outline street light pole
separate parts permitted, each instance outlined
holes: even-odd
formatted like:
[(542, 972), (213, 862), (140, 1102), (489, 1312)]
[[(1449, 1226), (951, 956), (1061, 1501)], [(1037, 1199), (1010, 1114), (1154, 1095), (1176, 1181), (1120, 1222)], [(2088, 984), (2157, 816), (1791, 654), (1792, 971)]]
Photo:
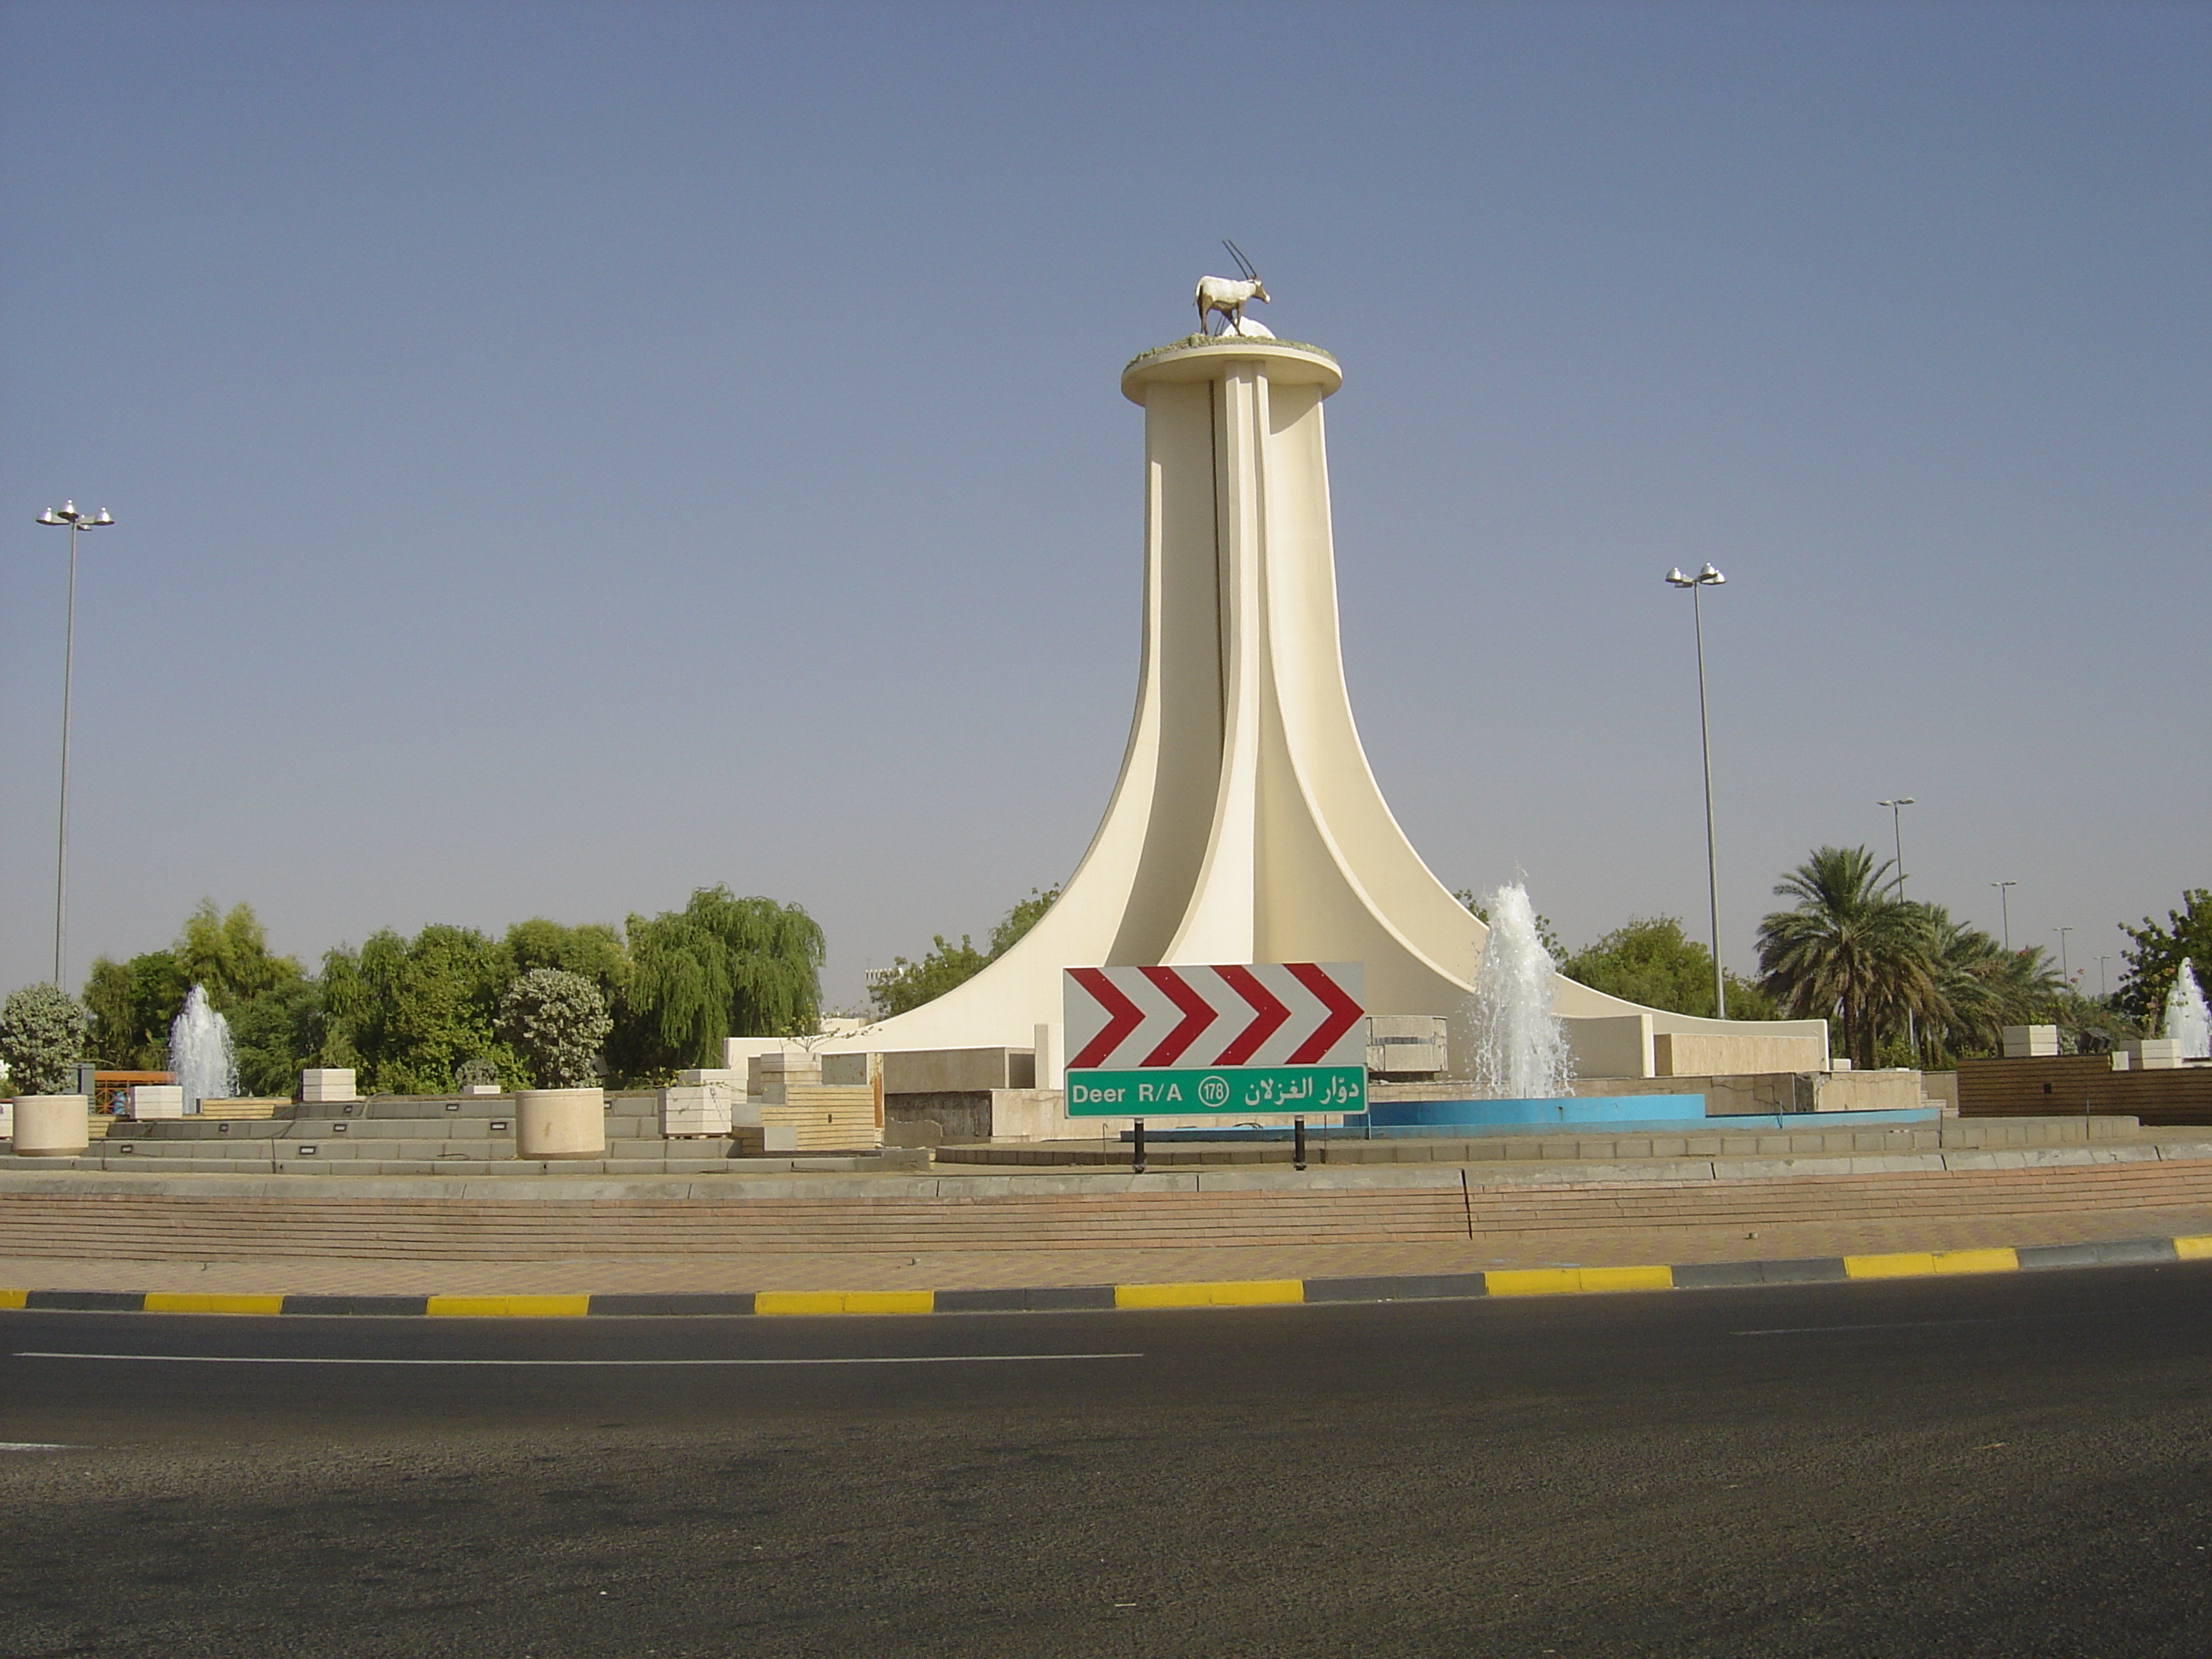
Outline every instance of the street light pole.
[(1694, 577), (1685, 575), (1678, 568), (1671, 568), (1665, 579), (1668, 585), (1692, 592), (1697, 654), (1708, 854), (1709, 899), (1712, 936), (1716, 1018), (1725, 1018), (1725, 985), (1717, 907), (1717, 884), (1707, 696), (1702, 640), (1701, 589), (1724, 583), (1727, 578), (1708, 562)]
[(2108, 954), (2100, 954), (2095, 958), (2100, 964), (2100, 1000), (2109, 1000), (2108, 963), (2112, 957)]
[[(1893, 812), (1893, 835), (1896, 851), (1895, 866), (1899, 902), (1904, 902), (1905, 896), (1905, 874), (1901, 841), (1901, 811), (1904, 807), (1915, 804), (1914, 798), (1899, 796), (1877, 802), (1878, 805), (1888, 807)], [(1919, 1057), (1917, 1031), (1917, 1015), (1909, 1006), (1906, 1011), (1908, 1048), (1917, 1062)]]
[(88, 516), (75, 508), (73, 501), (65, 501), (62, 507), (46, 509), (35, 521), (44, 526), (66, 526), (70, 533), (65, 628), (64, 683), (62, 706), (61, 755), (58, 836), (53, 985), (64, 992), (64, 959), (66, 895), (66, 858), (69, 802), (70, 710), (73, 680), (74, 606), (78, 534), (81, 531), (106, 527), (115, 522), (105, 507)]
[(2066, 936), (2075, 928), (2069, 926), (2054, 927), (2053, 931), (2060, 935), (2062, 959), (2062, 980), (2070, 988), (2070, 975), (2069, 970), (2067, 949), (2068, 944)]
[(2010, 953), (2008, 921), (2008, 889), (2017, 884), (2014, 880), (1992, 881), (1990, 884), (2000, 890), (2003, 942), (2006, 951)]
[(1892, 809), (1896, 855), (1897, 884), (1900, 900), (1905, 896), (1905, 872), (1901, 844), (1901, 809), (1916, 803), (1913, 797), (1899, 797), (1878, 801), (1876, 805)]

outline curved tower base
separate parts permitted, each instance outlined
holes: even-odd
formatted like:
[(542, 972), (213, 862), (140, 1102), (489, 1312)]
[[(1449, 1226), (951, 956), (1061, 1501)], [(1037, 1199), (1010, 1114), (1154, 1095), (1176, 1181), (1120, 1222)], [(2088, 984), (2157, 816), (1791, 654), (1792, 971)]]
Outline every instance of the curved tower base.
[[(1145, 587), (1138, 707), (1119, 779), (1092, 844), (1052, 908), (1005, 957), (941, 998), (831, 1047), (878, 1050), (1030, 1046), (1036, 1025), (1060, 1019), (1061, 971), (1069, 966), (1307, 961), (1363, 962), (1370, 1012), (1451, 1016), (1468, 994), (1485, 930), (1423, 864), (1382, 799), (1363, 750), (1347, 698), (1340, 646), (1322, 406), (1342, 377), (1327, 352), (1285, 341), (1225, 337), (1183, 342), (1142, 355), (1123, 371), (1122, 392), (1146, 410)], [(1650, 1031), (1823, 1038), (1824, 1022), (1730, 1023), (1644, 1009), (1561, 979), (1554, 1010), (1571, 1018), (1649, 1015)]]

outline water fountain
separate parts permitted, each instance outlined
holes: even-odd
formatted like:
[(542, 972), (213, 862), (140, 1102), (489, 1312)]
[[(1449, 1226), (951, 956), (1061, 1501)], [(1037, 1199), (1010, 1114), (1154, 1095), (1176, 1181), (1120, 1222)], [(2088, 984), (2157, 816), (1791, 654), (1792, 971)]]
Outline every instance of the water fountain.
[(234, 1047), (227, 1020), (212, 1007), (203, 985), (192, 985), (182, 1011), (172, 1025), (168, 1047), (169, 1067), (182, 1094), (184, 1111), (198, 1114), (202, 1099), (232, 1097), (237, 1093), (237, 1072)]
[(2162, 1030), (2166, 1037), (2179, 1041), (2180, 1059), (2212, 1059), (2212, 1011), (2188, 958), (2183, 958), (2164, 1006)]
[(1387, 1135), (1455, 1135), (1532, 1133), (1543, 1127), (1583, 1126), (1607, 1131), (1703, 1128), (1706, 1105), (1703, 1094), (1654, 1092), (1624, 1096), (1576, 1096), (1572, 1052), (1565, 1022), (1554, 1011), (1558, 966), (1544, 945), (1524, 883), (1517, 879), (1486, 896), (1487, 930), (1478, 959), (1472, 992), (1451, 1022), (1449, 1051), (1461, 1063), (1462, 1076), (1448, 1083), (1419, 1085), (1423, 1097), (1370, 1101), (1366, 1133)]
[(1488, 896), (1489, 931), (1479, 961), (1473, 991), (1455, 1024), (1466, 1031), (1459, 1052), (1470, 1054), (1475, 1097), (1491, 1099), (1550, 1099), (1571, 1095), (1573, 1066), (1563, 1022), (1552, 1012), (1555, 965), (1539, 934), (1534, 911), (1523, 884), (1517, 881)]

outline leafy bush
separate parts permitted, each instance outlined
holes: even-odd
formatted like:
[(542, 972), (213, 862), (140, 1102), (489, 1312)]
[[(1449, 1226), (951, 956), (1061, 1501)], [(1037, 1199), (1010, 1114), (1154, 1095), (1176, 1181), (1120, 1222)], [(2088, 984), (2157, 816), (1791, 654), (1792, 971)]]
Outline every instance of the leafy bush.
[(605, 1000), (596, 986), (578, 974), (542, 966), (527, 970), (515, 980), (499, 1001), (498, 1033), (525, 1060), (538, 1088), (590, 1087), (597, 1081), (592, 1061), (613, 1026)]
[(70, 1092), (75, 1082), (73, 1068), (84, 1053), (87, 1025), (83, 1006), (52, 985), (40, 982), (16, 990), (0, 1008), (0, 1059), (7, 1065), (12, 1090), (21, 1096)]

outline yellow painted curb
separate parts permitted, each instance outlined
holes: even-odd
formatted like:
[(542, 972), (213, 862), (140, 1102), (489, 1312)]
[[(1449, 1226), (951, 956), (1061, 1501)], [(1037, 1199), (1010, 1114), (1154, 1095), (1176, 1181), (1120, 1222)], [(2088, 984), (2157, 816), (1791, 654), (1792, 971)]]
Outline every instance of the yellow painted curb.
[(2018, 1256), (2012, 1248), (1844, 1256), (1846, 1275), (1853, 1279), (2008, 1272), (2019, 1270)]
[(927, 1314), (935, 1311), (933, 1291), (894, 1291), (815, 1292), (757, 1292), (755, 1297), (755, 1314), (763, 1316)]
[(531, 1295), (502, 1296), (434, 1296), (428, 1298), (424, 1313), (432, 1316), (479, 1317), (581, 1317), (588, 1313), (589, 1296)]
[(1160, 1308), (1298, 1304), (1305, 1300), (1304, 1280), (1208, 1281), (1115, 1285), (1115, 1300), (1116, 1308)]
[(9, 1290), (0, 1289), (0, 1310), (21, 1310), (26, 1307), (28, 1292), (24, 1290)]
[(1485, 1281), (1489, 1295), (1517, 1296), (1671, 1289), (1674, 1284), (1671, 1267), (1663, 1265), (1626, 1267), (1503, 1270), (1486, 1272)]
[(2203, 1236), (2177, 1237), (2172, 1241), (2178, 1259), (2184, 1260), (2212, 1258), (2212, 1235)]
[(143, 1310), (147, 1312), (252, 1315), (276, 1315), (282, 1312), (282, 1295), (148, 1292), (143, 1298)]

